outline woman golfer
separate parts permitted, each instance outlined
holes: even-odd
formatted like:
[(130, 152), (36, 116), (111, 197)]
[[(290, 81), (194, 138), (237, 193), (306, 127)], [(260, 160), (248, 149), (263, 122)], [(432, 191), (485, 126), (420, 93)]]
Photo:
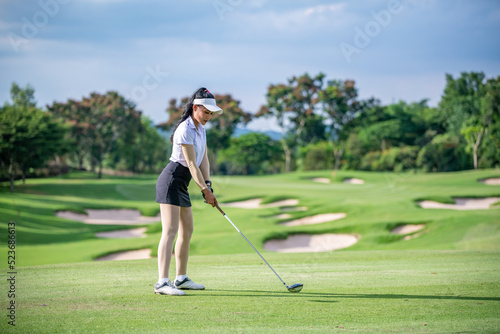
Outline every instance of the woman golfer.
[[(217, 106), (213, 95), (205, 88), (200, 88), (189, 99), (179, 122), (175, 127), (171, 139), (173, 146), (170, 161), (159, 176), (156, 186), (156, 202), (160, 203), (160, 207), (162, 226), (162, 233), (158, 249), (158, 258), (159, 280), (154, 286), (154, 293), (165, 295), (185, 295), (184, 289), (201, 290), (206, 287), (195, 283), (187, 277), (187, 265), (189, 253), (190, 241), (193, 231), (193, 217), (188, 188), (189, 183), (192, 177), (200, 188), (207, 203), (214, 207), (217, 201), (212, 192), (211, 186), (207, 153), (206, 135), (204, 126), (211, 118), (214, 113), (221, 113), (222, 109)], [(173, 283), (169, 278), (169, 270), (174, 241), (178, 232), (178, 237), (175, 247), (176, 269), (176, 278)]]

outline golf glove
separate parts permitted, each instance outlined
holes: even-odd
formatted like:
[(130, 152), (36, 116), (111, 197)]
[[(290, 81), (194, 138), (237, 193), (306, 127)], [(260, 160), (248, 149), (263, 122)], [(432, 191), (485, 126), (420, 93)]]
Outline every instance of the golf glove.
[[(205, 184), (206, 184), (208, 189), (213, 193), (214, 193), (212, 186), (212, 182), (207, 180), (206, 182), (205, 180)], [(205, 199), (205, 196), (203, 192), (202, 191), (202, 195), (205, 201), (203, 202), (208, 203)]]

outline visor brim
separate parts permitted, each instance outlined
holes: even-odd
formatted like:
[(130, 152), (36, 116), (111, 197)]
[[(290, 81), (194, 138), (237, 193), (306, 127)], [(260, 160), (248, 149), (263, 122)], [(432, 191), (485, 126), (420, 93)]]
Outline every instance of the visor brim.
[(211, 98), (206, 98), (202, 99), (195, 99), (193, 102), (193, 104), (198, 105), (202, 105), (211, 112), (222, 113), (223, 111), (221, 108), (216, 105), (216, 103), (215, 99)]

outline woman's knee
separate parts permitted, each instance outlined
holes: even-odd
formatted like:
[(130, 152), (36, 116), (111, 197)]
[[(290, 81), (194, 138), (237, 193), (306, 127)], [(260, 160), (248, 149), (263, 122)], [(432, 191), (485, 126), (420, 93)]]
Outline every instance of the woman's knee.
[(162, 230), (162, 238), (165, 237), (169, 239), (175, 238), (176, 235), (178, 231), (178, 225), (176, 226), (170, 226)]
[(180, 211), (178, 207), (167, 205), (161, 205), (161, 209), (162, 231), (162, 238), (175, 238), (176, 235), (179, 228), (179, 218)]
[(186, 226), (188, 227), (183, 226), (182, 231), (182, 237), (185, 239), (190, 239), (193, 233), (193, 227), (191, 226)]
[(192, 213), (191, 208), (186, 208), (182, 210), (181, 211), (180, 218), (180, 222), (181, 226), (180, 230), (182, 230), (182, 234), (187, 237), (191, 237), (193, 233), (194, 228), (193, 217)]

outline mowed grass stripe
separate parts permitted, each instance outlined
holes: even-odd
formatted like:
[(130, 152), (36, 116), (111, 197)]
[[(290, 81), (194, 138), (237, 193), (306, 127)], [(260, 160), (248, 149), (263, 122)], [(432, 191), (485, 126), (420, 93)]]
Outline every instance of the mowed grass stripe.
[[(261, 252), (264, 240), (277, 236), (284, 237), (290, 233), (354, 233), (362, 237), (348, 250), (421, 249), (500, 249), (500, 209), (464, 211), (425, 209), (419, 207), (415, 200), (437, 198), (448, 200), (457, 196), (499, 196), (500, 188), (483, 184), (477, 180), (500, 175), (496, 169), (464, 172), (427, 174), (338, 171), (333, 177), (331, 171), (300, 172), (287, 174), (260, 176), (213, 176), (216, 194), (221, 203), (252, 198), (262, 198), (264, 203), (287, 198), (299, 199), (299, 206), (307, 207), (307, 211), (290, 211), (291, 219), (326, 213), (347, 213), (347, 218), (316, 225), (286, 227), (278, 224), (282, 220), (272, 217), (282, 212), (279, 208), (252, 209), (222, 208)], [(94, 233), (137, 226), (88, 225), (54, 216), (57, 210), (71, 210), (82, 212), (89, 208), (118, 208), (139, 209), (143, 215), (154, 216), (159, 212), (159, 206), (154, 201), (154, 189), (157, 175), (146, 175), (135, 177), (109, 177), (99, 180), (87, 173), (73, 173), (62, 178), (28, 179), (26, 185), (17, 183), (16, 194), (9, 194), (5, 188), (0, 193), (1, 238), (6, 238), (8, 221), (16, 222), (19, 262), (20, 266), (87, 261), (113, 251), (150, 248), (155, 256), (161, 229), (160, 222), (148, 226), (148, 237), (140, 240), (98, 240)], [(251, 249), (216, 210), (205, 204), (193, 181), (190, 187), (195, 218), (195, 232), (192, 240), (191, 254), (196, 255), (250, 253)], [(404, 223), (422, 223), (426, 226), (416, 239), (406, 240), (390, 233), (390, 227)], [(341, 181), (348, 177), (360, 178), (366, 182), (362, 185), (346, 184)], [(314, 177), (331, 178), (331, 184), (321, 184), (310, 180)]]
[[(18, 275), (18, 314), (16, 329), (21, 332), (54, 333), (80, 333), (95, 332), (118, 333), (157, 333), (172, 332), (195, 333), (227, 333), (248, 332), (255, 333), (346, 332), (496, 332), (500, 325), (500, 281), (500, 251), (429, 251), (408, 250), (404, 251), (350, 251), (308, 254), (265, 254), (268, 260), (288, 284), (304, 283), (304, 290), (297, 294), (289, 293), (256, 254), (191, 256), (189, 274), (195, 280), (208, 286), (206, 291), (190, 291), (185, 298), (153, 295), (152, 286), (156, 279), (156, 260), (119, 261), (103, 263), (93, 262), (25, 267), (20, 269)], [(7, 329), (5, 322), (0, 325), (2, 331)]]

